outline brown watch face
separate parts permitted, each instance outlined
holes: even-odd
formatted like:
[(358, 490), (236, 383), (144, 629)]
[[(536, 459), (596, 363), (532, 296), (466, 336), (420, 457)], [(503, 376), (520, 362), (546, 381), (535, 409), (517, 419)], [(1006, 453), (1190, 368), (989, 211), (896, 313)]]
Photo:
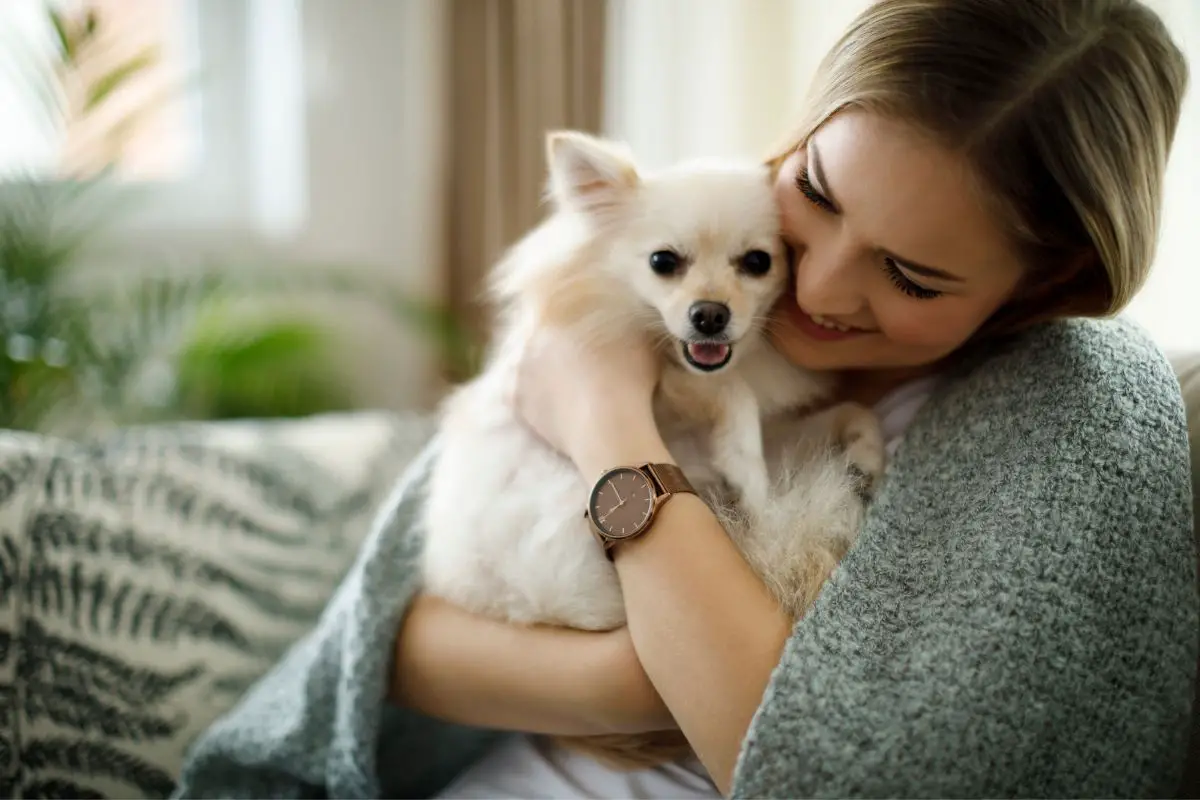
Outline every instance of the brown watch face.
[(614, 539), (627, 538), (638, 534), (650, 520), (655, 503), (655, 492), (649, 478), (636, 469), (621, 467), (606, 473), (597, 483), (592, 492), (588, 507), (590, 516), (602, 533), (608, 538)]

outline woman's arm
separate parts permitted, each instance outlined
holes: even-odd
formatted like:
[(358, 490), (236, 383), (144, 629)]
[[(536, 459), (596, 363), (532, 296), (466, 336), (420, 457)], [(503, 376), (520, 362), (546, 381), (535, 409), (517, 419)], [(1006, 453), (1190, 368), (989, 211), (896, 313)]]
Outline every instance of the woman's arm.
[[(629, 632), (644, 671), (720, 789), (728, 792), (741, 744), (790, 631), (790, 621), (746, 563), (705, 503), (686, 493), (666, 502), (648, 534), (616, 547), (614, 557), (625, 600)], [(520, 416), (545, 440), (568, 456), (589, 482), (613, 466), (673, 460), (658, 431), (653, 412), (653, 397), (661, 362), (648, 342), (633, 339), (583, 343), (551, 332), (531, 339), (524, 354), (515, 399)]]
[[(629, 630), (643, 668), (721, 791), (727, 794), (742, 742), (791, 629), (791, 622), (734, 546), (708, 507), (696, 496), (681, 493), (664, 504), (648, 534), (613, 549), (626, 603)], [(671, 461), (671, 456), (648, 415), (640, 425), (630, 421), (620, 427), (620, 437), (598, 437), (575, 456), (584, 475), (596, 475), (615, 465)]]
[(558, 735), (582, 735), (641, 732), (677, 727), (641, 667), (626, 628), (598, 634), (553, 627), (521, 627), (475, 615), (435, 597), (420, 595), (412, 602), (397, 638), (390, 700), (433, 717), (472, 726)]

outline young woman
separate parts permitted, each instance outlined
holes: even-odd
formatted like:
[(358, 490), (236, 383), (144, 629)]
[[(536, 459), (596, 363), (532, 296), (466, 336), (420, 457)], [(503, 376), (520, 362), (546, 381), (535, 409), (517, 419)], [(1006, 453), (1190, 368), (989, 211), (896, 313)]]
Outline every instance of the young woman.
[[(795, 624), (780, 611), (701, 501), (686, 493), (670, 497), (645, 533), (613, 549), (627, 606), (628, 628), (604, 634), (502, 625), (418, 595), (405, 609), (390, 670), (391, 701), (401, 710), (408, 743), (434, 740), (432, 717), (473, 727), (565, 735), (681, 728), (702, 764), (622, 775), (524, 736), (511, 737), (442, 790), (445, 796), (1097, 796), (1173, 795), (1183, 764), (1197, 653), (1197, 599), (1185, 430), (1178, 388), (1159, 353), (1126, 324), (1075, 320), (1117, 313), (1141, 287), (1153, 262), (1164, 172), (1187, 80), (1186, 63), (1157, 16), (1133, 0), (879, 0), (857, 19), (821, 65), (806, 118), (773, 160), (783, 236), (793, 252), (794, 290), (780, 303), (772, 328), (775, 345), (799, 366), (841, 373), (843, 396), (877, 408), (894, 457), (863, 534), (810, 612)], [(649, 409), (657, 375), (645, 346), (598, 352), (551, 340), (532, 342), (516, 399), (526, 420), (589, 477), (619, 465), (671, 462)], [(347, 774), (334, 757), (314, 772), (295, 772), (296, 742), (329, 747), (290, 728), (257, 760), (217, 733), (201, 744), (184, 778), (189, 792), (231, 794), (214, 776), (231, 763), (256, 771), (255, 791), (271, 791), (280, 774), (316, 775), (326, 791), (411, 792), (418, 756), (386, 740)]]
[[(893, 440), (946, 362), (968, 343), (985, 347), (1002, 334), (1047, 318), (1117, 313), (1142, 285), (1153, 259), (1163, 174), (1186, 82), (1185, 63), (1157, 17), (1135, 2), (1101, 0), (883, 0), (861, 15), (823, 64), (806, 120), (774, 161), (784, 237), (794, 252), (794, 292), (781, 303), (773, 330), (777, 346), (801, 367), (843, 372), (845, 397), (873, 404), (892, 399), (899, 415), (883, 416)], [(506, 687), (495, 718), (487, 719), (491, 675), (477, 690), (471, 674), (430, 676), (460, 688), (461, 719), (537, 730), (571, 727), (573, 710), (586, 730), (588, 713), (630, 714), (610, 727), (654, 727), (670, 715), (686, 734), (720, 790), (728, 791), (737, 754), (792, 628), (702, 504), (691, 495), (673, 497), (648, 533), (614, 550), (629, 613), (628, 631), (611, 637), (630, 674), (617, 676), (585, 637), (559, 632), (497, 631), (469, 671), (490, 668), (502, 652), (528, 665), (532, 686)], [(654, 362), (645, 348), (579, 353), (560, 340), (543, 342), (529, 355), (519, 399), (528, 421), (590, 477), (616, 465), (671, 461), (650, 414)], [(471, 642), (475, 625), (448, 608), (425, 616), (419, 604), (407, 621), (412, 640), (399, 639), (401, 698), (439, 713), (418, 667), (432, 668), (442, 638)], [(1061, 598), (1046, 596), (1044, 607), (1029, 607), (1052, 629)], [(504, 763), (475, 778), (487, 789), (504, 789)], [(613, 697), (577, 703), (574, 695), (612, 682)], [(1139, 465), (1144, 471), (1174, 470), (1183, 481), (1184, 462)], [(1048, 720), (1083, 712), (1065, 704), (1042, 710)], [(1004, 509), (995, 509), (994, 535), (1011, 536)], [(588, 779), (598, 791), (623, 787), (590, 771)], [(528, 748), (522, 770), (537, 769), (543, 754)], [(1070, 537), (1075, 532), (1050, 529), (1019, 534)], [(961, 471), (977, 469), (969, 461), (987, 454), (965, 452)], [(468, 794), (474, 785), (464, 779), (447, 791)], [(1075, 470), (1073, 463), (1050, 464), (1050, 474)], [(548, 674), (563, 678), (564, 687), (542, 683)], [(650, 682), (637, 687), (639, 662)], [(534, 658), (543, 635), (545, 664)], [(1016, 582), (1006, 592), (1034, 591)], [(579, 760), (559, 754), (559, 767)]]

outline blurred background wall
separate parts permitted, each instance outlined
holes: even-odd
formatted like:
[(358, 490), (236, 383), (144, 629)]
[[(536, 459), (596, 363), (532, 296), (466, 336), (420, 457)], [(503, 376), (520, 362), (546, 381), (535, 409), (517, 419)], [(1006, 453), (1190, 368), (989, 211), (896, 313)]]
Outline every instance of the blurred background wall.
[[(866, 0), (61, 0), (1, 0), (0, 10), (0, 226), (0, 270), (8, 288), (44, 283), (52, 303), (7, 293), (0, 316), (6, 348), (0, 386), (9, 418), (37, 389), (73, 397), (57, 421), (79, 419), (104, 396), (100, 420), (286, 415), (346, 407), (430, 407), (450, 380), (470, 370), (470, 342), (487, 324), (476, 294), (480, 277), (494, 258), (542, 215), (542, 138), (547, 128), (576, 127), (625, 139), (650, 167), (693, 155), (756, 155), (778, 139), (794, 119), (817, 61)], [(1168, 349), (1200, 348), (1200, 271), (1193, 262), (1200, 242), (1200, 103), (1191, 92), (1170, 169), (1165, 227), (1154, 278), (1130, 311)], [(1196, 63), (1200, 64), (1200, 4), (1192, 0), (1151, 0)], [(71, 365), (104, 357), (119, 364), (83, 376)], [(82, 236), (73, 234), (99, 208), (107, 213)], [(69, 330), (46, 319), (77, 319)], [(30, 426), (54, 422), (36, 412)]]

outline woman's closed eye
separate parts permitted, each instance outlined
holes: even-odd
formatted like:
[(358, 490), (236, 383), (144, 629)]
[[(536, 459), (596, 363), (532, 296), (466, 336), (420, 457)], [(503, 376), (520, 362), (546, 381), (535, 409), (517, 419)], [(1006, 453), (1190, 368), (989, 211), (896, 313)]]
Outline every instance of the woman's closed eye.
[(930, 289), (917, 283), (907, 276), (894, 259), (885, 256), (882, 262), (884, 271), (895, 286), (909, 296), (918, 299), (932, 299), (942, 296), (943, 292), (936, 290)]
[[(880, 265), (893, 284), (908, 296), (918, 299), (933, 299), (941, 296), (943, 292), (926, 287), (911, 279), (897, 263), (894, 259), (885, 256)], [(795, 182), (796, 187), (811, 204), (828, 213), (838, 213), (837, 207), (814, 186), (807, 168), (802, 166), (796, 173)]]
[(812, 182), (807, 167), (802, 167), (797, 171), (795, 182), (797, 188), (809, 202), (823, 210), (832, 213), (837, 213), (836, 207), (816, 189)]

